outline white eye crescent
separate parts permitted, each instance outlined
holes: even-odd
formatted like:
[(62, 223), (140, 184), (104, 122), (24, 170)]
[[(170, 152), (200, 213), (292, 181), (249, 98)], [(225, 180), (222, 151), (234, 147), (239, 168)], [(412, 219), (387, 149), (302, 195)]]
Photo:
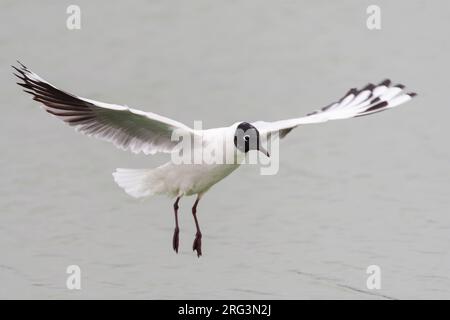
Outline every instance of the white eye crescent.
[(249, 135), (246, 135), (243, 137), (245, 141), (249, 141), (250, 137)]

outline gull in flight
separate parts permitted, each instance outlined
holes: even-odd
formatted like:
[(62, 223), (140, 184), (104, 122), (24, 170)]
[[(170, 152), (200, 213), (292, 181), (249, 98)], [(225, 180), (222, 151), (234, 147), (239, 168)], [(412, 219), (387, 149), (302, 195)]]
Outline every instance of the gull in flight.
[(179, 230), (178, 217), (179, 201), (182, 196), (197, 195), (192, 211), (196, 229), (195, 239), (192, 247), (199, 258), (202, 254), (202, 236), (197, 216), (197, 206), (201, 198), (212, 186), (226, 177), (240, 166), (247, 153), (255, 149), (269, 158), (269, 153), (263, 146), (269, 135), (277, 135), (282, 139), (292, 130), (300, 125), (325, 122), (332, 120), (353, 118), (372, 114), (394, 108), (412, 99), (417, 94), (405, 92), (402, 84), (392, 85), (390, 80), (385, 80), (376, 85), (371, 83), (360, 89), (351, 89), (338, 101), (302, 117), (272, 122), (237, 122), (227, 127), (199, 130), (193, 129), (179, 122), (151, 112), (146, 112), (124, 106), (96, 101), (80, 97), (57, 88), (46, 81), (19, 62), (19, 66), (13, 66), (16, 76), (22, 81), (17, 83), (38, 102), (47, 112), (83, 133), (87, 135), (111, 142), (120, 149), (129, 150), (134, 153), (154, 154), (160, 152), (173, 154), (180, 152), (180, 142), (173, 138), (175, 132), (185, 139), (200, 140), (201, 144), (194, 145), (193, 149), (216, 145), (223, 145), (226, 153), (233, 153), (233, 161), (224, 163), (176, 163), (172, 160), (159, 167), (152, 169), (118, 169), (113, 173), (114, 181), (130, 195), (136, 198), (145, 197), (156, 194), (165, 194), (175, 199), (174, 205), (175, 227), (172, 242), (173, 249), (178, 253), (179, 243)]

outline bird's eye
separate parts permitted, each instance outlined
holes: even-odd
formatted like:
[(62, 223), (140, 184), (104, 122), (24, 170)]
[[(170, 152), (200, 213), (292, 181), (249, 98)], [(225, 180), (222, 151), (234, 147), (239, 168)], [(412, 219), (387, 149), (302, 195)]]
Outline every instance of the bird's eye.
[(246, 135), (243, 137), (246, 142), (249, 141), (250, 137), (249, 135)]

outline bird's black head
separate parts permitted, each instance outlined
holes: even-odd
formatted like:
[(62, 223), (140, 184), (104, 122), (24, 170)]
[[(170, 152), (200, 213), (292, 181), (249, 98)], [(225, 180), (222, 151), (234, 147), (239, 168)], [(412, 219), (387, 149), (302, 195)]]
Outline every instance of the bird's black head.
[(237, 149), (242, 152), (246, 153), (251, 150), (257, 150), (261, 152), (267, 156), (270, 154), (261, 146), (260, 141), (260, 135), (258, 130), (252, 125), (246, 122), (241, 122), (237, 127), (234, 138), (234, 144)]

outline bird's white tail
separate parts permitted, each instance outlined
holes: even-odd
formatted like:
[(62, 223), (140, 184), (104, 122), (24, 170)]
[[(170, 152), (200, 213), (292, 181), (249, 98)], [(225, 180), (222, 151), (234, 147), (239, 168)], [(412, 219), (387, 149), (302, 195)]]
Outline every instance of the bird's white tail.
[(129, 169), (117, 168), (113, 175), (115, 181), (119, 186), (125, 190), (125, 192), (133, 197), (138, 198), (149, 196), (153, 194), (152, 185), (153, 169)]

